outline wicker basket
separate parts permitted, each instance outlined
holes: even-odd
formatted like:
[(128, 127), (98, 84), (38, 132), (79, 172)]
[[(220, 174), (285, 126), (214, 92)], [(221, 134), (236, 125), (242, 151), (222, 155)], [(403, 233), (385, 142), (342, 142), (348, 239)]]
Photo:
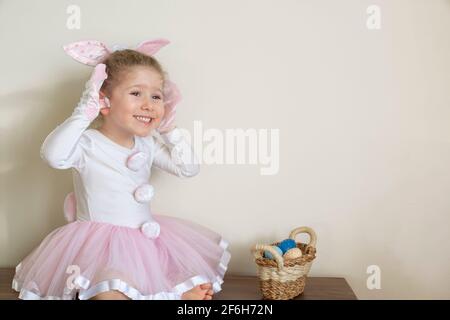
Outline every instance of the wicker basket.
[[(299, 258), (284, 260), (282, 256), (270, 246), (277, 246), (279, 242), (268, 245), (255, 245), (252, 249), (257, 267), (257, 274), (259, 278), (260, 288), (264, 299), (277, 300), (286, 300), (291, 299), (303, 293), (306, 282), (306, 278), (311, 267), (312, 263), (315, 258), (317, 237), (314, 231), (308, 227), (300, 227), (295, 229), (290, 233), (289, 238), (294, 240), (299, 233), (307, 233), (310, 237), (310, 244), (305, 244), (296, 242), (297, 246), (302, 252), (303, 255)], [(269, 251), (275, 258), (275, 260), (266, 258), (263, 255), (264, 250)]]

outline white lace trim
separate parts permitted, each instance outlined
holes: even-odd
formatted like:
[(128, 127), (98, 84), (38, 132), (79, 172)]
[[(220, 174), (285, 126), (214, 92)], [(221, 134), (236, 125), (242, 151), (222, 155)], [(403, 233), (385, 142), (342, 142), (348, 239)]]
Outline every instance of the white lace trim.
[[(111, 279), (100, 282), (88, 289), (90, 281), (83, 276), (79, 276), (73, 281), (81, 287), (78, 298), (81, 300), (87, 300), (101, 293), (113, 290), (119, 291), (128, 297), (133, 300), (180, 300), (183, 293), (202, 283), (211, 282), (214, 293), (221, 291), (221, 285), (223, 282), (223, 278), (228, 266), (231, 256), (227, 249), (230, 244), (225, 240), (221, 239), (219, 245), (224, 251), (217, 267), (218, 274), (214, 279), (210, 279), (205, 276), (201, 275), (194, 276), (186, 281), (175, 286), (170, 291), (157, 293), (150, 295), (144, 295), (135, 288), (120, 279)], [(71, 290), (66, 288), (62, 296), (45, 296), (43, 297), (39, 294), (23, 288), (23, 284), (18, 282), (14, 276), (12, 287), (15, 291), (20, 292), (19, 299), (28, 300), (70, 300), (74, 299), (75, 293), (75, 289)], [(16, 268), (16, 273), (21, 269), (21, 262)]]

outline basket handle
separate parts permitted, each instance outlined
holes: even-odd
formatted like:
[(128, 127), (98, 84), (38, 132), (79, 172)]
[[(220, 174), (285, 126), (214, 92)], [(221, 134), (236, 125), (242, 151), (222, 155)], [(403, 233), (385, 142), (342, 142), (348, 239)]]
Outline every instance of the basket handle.
[(308, 227), (304, 226), (295, 229), (290, 233), (289, 238), (295, 241), (295, 237), (300, 233), (306, 233), (309, 235), (310, 239), (308, 246), (315, 248), (316, 246), (317, 238), (316, 234), (313, 229), (312, 229)]
[(277, 250), (276, 250), (272, 247), (273, 246), (256, 244), (256, 245), (252, 247), (252, 251), (254, 255), (255, 258), (257, 258), (257, 252), (266, 250), (270, 252), (275, 259), (278, 265), (278, 269), (280, 270), (284, 270), (284, 260)]

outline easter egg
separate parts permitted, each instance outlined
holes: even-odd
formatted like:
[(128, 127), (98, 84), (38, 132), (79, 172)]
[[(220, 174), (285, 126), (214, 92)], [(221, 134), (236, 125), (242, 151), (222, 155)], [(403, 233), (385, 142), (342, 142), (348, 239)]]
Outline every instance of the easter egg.
[(296, 248), (296, 242), (292, 239), (286, 239), (282, 241), (278, 244), (278, 247), (282, 250), (283, 254), (287, 252), (288, 250), (292, 248)]
[[(271, 252), (270, 252), (267, 250), (265, 250), (264, 253), (264, 257), (270, 259), (275, 259)], [(277, 251), (280, 255), (281, 256), (283, 255), (282, 251), (279, 247), (275, 246), (270, 246)]]
[(300, 249), (298, 248), (291, 248), (283, 255), (284, 259), (293, 259), (298, 258), (302, 256), (302, 253)]

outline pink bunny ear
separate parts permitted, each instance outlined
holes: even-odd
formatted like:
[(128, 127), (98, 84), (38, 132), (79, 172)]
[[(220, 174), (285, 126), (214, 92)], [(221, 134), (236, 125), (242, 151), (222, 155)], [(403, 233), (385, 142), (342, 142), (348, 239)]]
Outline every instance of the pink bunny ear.
[(90, 66), (95, 66), (103, 61), (110, 53), (106, 45), (98, 41), (94, 40), (90, 40), (86, 41), (81, 41), (72, 43), (67, 45), (63, 47), (66, 53), (77, 61)]
[(159, 51), (162, 47), (170, 43), (168, 40), (160, 38), (161, 39), (157, 39), (145, 41), (138, 45), (136, 49), (135, 50), (140, 52), (151, 56), (152, 55)]
[(182, 96), (179, 90), (177, 85), (175, 83), (168, 79), (166, 79), (166, 80), (163, 92), (164, 98), (164, 103), (167, 104), (173, 105), (177, 104), (182, 100)]

